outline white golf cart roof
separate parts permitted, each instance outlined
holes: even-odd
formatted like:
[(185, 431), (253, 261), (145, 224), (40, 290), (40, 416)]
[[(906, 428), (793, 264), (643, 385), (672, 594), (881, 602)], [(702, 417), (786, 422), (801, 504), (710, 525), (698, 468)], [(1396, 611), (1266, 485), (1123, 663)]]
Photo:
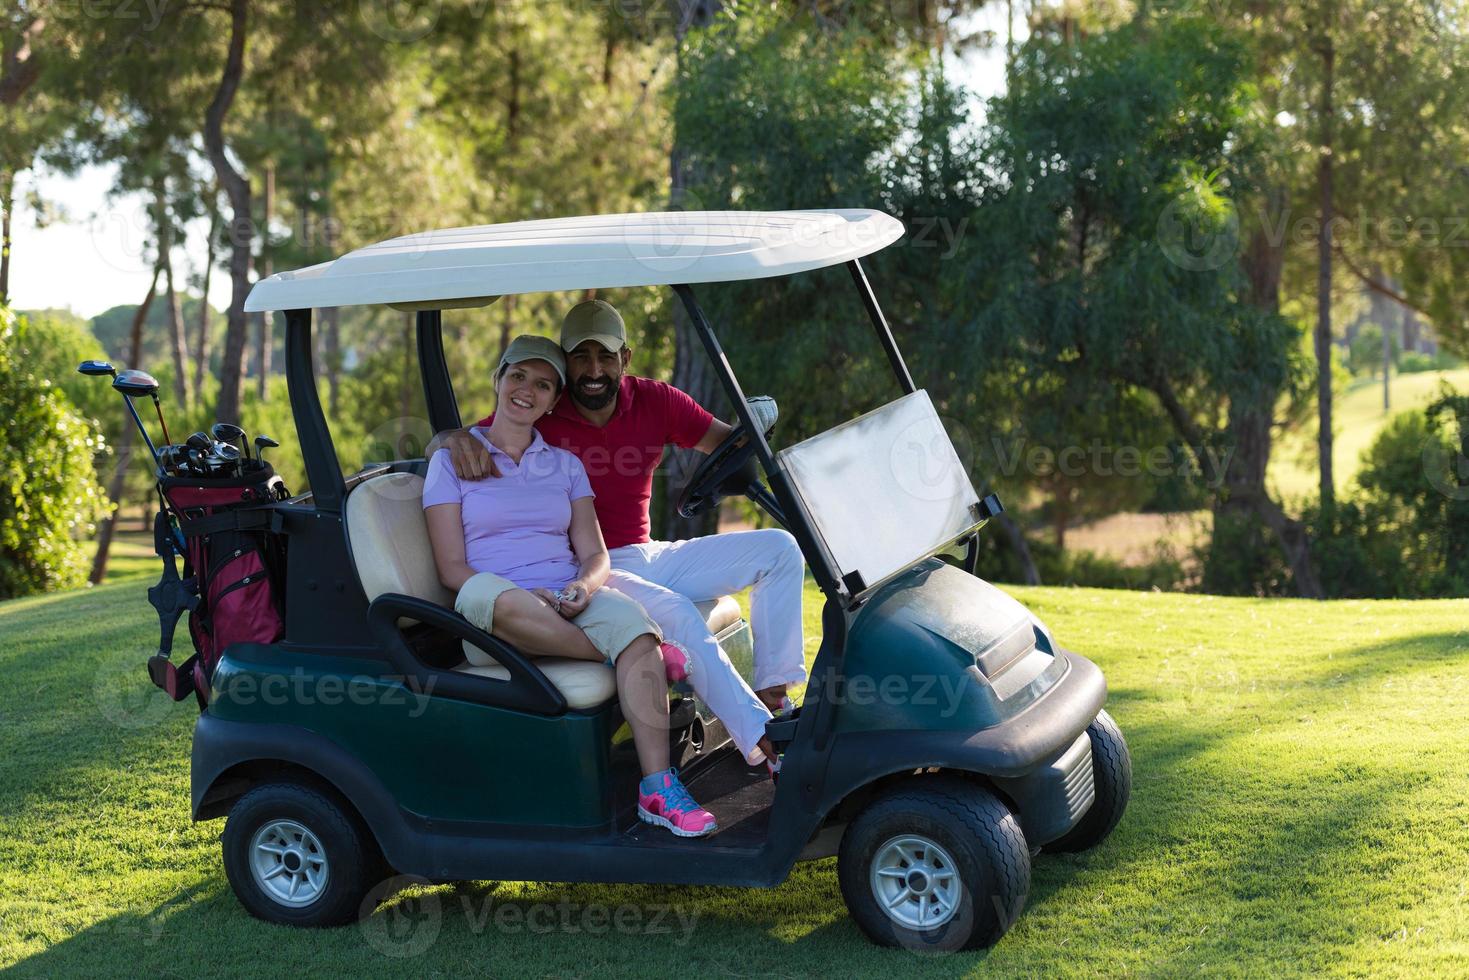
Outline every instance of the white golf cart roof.
[(764, 212), (660, 212), (560, 218), (431, 231), (400, 237), (359, 249), (333, 261), (275, 275), (256, 283), (245, 303), (247, 312), (384, 304), (411, 310), (485, 305), (503, 294), (735, 281), (782, 276), (844, 263), (882, 249), (903, 235), (903, 225), (893, 217), (870, 209)]

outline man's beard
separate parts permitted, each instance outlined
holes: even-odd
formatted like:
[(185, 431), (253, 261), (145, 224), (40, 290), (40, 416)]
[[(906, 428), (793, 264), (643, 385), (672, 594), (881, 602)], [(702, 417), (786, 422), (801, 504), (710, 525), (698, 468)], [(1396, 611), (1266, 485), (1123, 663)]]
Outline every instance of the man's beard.
[(597, 411), (607, 407), (616, 397), (619, 387), (618, 379), (604, 377), (605, 385), (604, 389), (600, 394), (590, 395), (583, 391), (580, 382), (572, 386), (570, 393), (574, 401), (580, 406), (590, 411)]

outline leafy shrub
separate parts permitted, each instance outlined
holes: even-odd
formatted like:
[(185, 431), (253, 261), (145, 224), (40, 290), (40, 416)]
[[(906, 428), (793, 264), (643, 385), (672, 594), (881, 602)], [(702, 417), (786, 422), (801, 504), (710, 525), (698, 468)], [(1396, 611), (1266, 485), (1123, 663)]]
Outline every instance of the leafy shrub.
[(1317, 530), (1313, 556), (1328, 595), (1347, 597), (1409, 598), (1469, 595), (1469, 468), (1465, 464), (1463, 441), (1469, 437), (1469, 399), (1446, 390), (1428, 409), (1401, 413), (1392, 419), (1363, 455), (1354, 493), (1341, 502), (1331, 515), (1313, 512), (1307, 518)]
[(0, 306), (0, 417), (6, 421), (3, 450), (0, 454), (0, 599), (84, 583), (88, 569), (87, 550), (79, 539), (91, 533), (106, 508), (105, 496), (96, 479), (92, 459), (100, 440), (93, 425), (76, 411), (58, 387), (36, 370), (47, 352), (37, 342), (46, 340), (47, 334)]
[(1432, 355), (1414, 351), (1403, 352), (1397, 361), (1397, 368), (1400, 374), (1418, 373), (1431, 371), (1450, 370), (1463, 366), (1463, 362), (1447, 352), (1440, 352)]

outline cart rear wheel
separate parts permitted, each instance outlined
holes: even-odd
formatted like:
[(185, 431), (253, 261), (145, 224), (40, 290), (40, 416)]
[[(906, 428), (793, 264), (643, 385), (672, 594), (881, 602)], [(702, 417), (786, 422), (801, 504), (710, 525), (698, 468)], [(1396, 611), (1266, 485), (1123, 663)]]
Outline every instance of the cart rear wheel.
[(1108, 837), (1118, 824), (1129, 801), (1132, 778), (1129, 750), (1119, 726), (1103, 709), (1086, 729), (1091, 745), (1095, 793), (1095, 801), (1075, 827), (1059, 839), (1043, 846), (1047, 852), (1079, 852), (1095, 847)]
[(850, 914), (869, 939), (878, 944), (918, 950), (947, 951), (993, 945), (1003, 936), (1023, 908), (1030, 884), (1030, 854), (1018, 821), (1000, 800), (980, 786), (955, 779), (925, 779), (919, 784), (895, 791), (869, 805), (844, 833), (837, 866), (841, 889)]
[(222, 838), (223, 858), (228, 879), (239, 901), (251, 914), (268, 922), (299, 926), (332, 926), (354, 921), (379, 867), (376, 845), (341, 804), (316, 790), (292, 783), (272, 783), (251, 789), (231, 809)]

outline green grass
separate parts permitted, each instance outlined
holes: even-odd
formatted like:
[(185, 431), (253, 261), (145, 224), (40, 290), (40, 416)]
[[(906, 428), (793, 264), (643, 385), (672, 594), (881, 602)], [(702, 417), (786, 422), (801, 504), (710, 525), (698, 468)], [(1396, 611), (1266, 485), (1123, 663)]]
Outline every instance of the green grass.
[[(250, 920), (229, 893), (218, 855), (219, 822), (194, 826), (188, 817), (188, 759), (193, 709), (150, 696), (141, 666), (156, 639), (140, 578), (85, 591), (0, 603), (0, 966), (28, 976), (310, 974), (400, 976), (668, 974), (686, 970), (690, 976), (1105, 975), (1463, 975), (1469, 950), (1469, 601), (1309, 603), (1058, 589), (1015, 589), (1065, 640), (1098, 660), (1110, 679), (1110, 707), (1131, 742), (1136, 783), (1131, 807), (1115, 835), (1092, 854), (1038, 858), (1028, 907), (1010, 934), (991, 952), (930, 958), (870, 947), (844, 914), (831, 860), (799, 866), (787, 883), (773, 890), (491, 883), (421, 890), (417, 909), (438, 904), (438, 930), (422, 954), (398, 959), (381, 954), (371, 939), (423, 937), (389, 907), (360, 927), (305, 933)], [(519, 917), (540, 903), (562, 904), (573, 924), (591, 907), (626, 908), (628, 933), (534, 932)], [(670, 908), (693, 925), (687, 936), (672, 913), (649, 935), (654, 917)], [(806, 611), (812, 631), (819, 609), (812, 595)]]
[[(1407, 410), (1424, 407), (1435, 398), (1443, 380), (1461, 390), (1469, 390), (1469, 369), (1395, 375), (1390, 382), (1390, 413), (1382, 412), (1382, 379), (1358, 378), (1333, 401), (1333, 463), (1335, 483), (1339, 494), (1348, 487), (1358, 468), (1361, 454), (1371, 443), (1391, 415)], [(1299, 501), (1317, 494), (1319, 486), (1315, 416), (1299, 431), (1282, 440), (1272, 455), (1269, 470), (1269, 481), (1273, 489), (1289, 501)]]
[[(133, 530), (124, 530), (117, 533), (110, 548), (105, 582), (113, 582), (143, 576), (150, 576), (156, 579), (161, 570), (161, 564), (154, 551), (152, 533)], [(95, 547), (89, 543), (88, 547), (91, 551)]]

